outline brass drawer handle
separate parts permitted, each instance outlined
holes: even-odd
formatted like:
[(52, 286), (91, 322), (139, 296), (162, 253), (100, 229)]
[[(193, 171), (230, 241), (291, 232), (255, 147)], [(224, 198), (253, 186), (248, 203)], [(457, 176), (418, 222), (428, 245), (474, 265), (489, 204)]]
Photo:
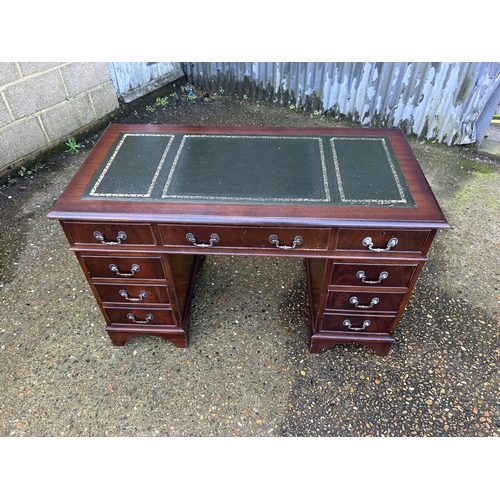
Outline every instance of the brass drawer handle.
[(132, 313), (128, 313), (127, 316), (127, 318), (133, 321), (134, 323), (139, 324), (146, 324), (154, 320), (154, 316), (151, 314), (147, 314), (144, 321), (142, 320), (137, 320), (133, 314)]
[(384, 271), (379, 274), (378, 280), (374, 281), (372, 281), (366, 280), (366, 276), (364, 272), (365, 271), (358, 271), (356, 275), (357, 278), (361, 279), (362, 282), (368, 284), (378, 284), (389, 276), (388, 272)]
[(143, 290), (141, 290), (138, 297), (129, 297), (127, 292), (125, 290), (121, 289), (119, 292), (120, 296), (124, 297), (126, 301), (127, 300), (133, 302), (142, 301), (143, 298), (147, 297), (147, 292)]
[(115, 264), (111, 264), (110, 263), (109, 268), (112, 272), (114, 272), (119, 276), (125, 277), (129, 277), (133, 276), (136, 272), (140, 271), (140, 269), (139, 265), (135, 264), (132, 265), (129, 273), (121, 273), (118, 268)]
[(117, 235), (117, 237), (115, 241), (111, 240), (106, 241), (103, 236), (99, 231), (95, 231), (93, 234), (95, 238), (101, 242), (103, 244), (110, 245), (114, 245), (121, 244), (122, 241), (127, 239), (127, 234), (123, 231), (119, 231)]
[(275, 245), (277, 247), (275, 248), (284, 249), (293, 249), (298, 245), (299, 245), (303, 242), (303, 238), (299, 235), (295, 237), (292, 243), (292, 246), (288, 246), (282, 245), (281, 246), (277, 235), (272, 234), (269, 238), (269, 242)]
[(379, 298), (375, 297), (371, 300), (369, 305), (363, 305), (359, 304), (358, 298), (354, 296), (350, 298), (350, 303), (355, 305), (354, 306), (357, 308), (363, 309), (367, 309), (371, 308), (376, 305), (380, 302)]
[(364, 330), (367, 327), (371, 325), (371, 323), (369, 320), (365, 320), (362, 325), (361, 327), (353, 327), (350, 321), (351, 320), (346, 319), (345, 321), (344, 319), (343, 325), (347, 327), (349, 330), (356, 331), (360, 331)]
[(215, 242), (216, 244), (219, 240), (219, 236), (215, 233), (211, 234), (208, 244), (201, 244), (196, 242), (196, 240), (195, 236), (191, 233), (187, 233), (186, 235), (186, 239), (195, 246), (198, 247), (212, 247)]
[(373, 242), (371, 238), (372, 237), (365, 237), (362, 242), (363, 246), (368, 246), (369, 251), (380, 252), (385, 252), (396, 246), (398, 243), (398, 239), (394, 237), (389, 240), (386, 248), (373, 248)]

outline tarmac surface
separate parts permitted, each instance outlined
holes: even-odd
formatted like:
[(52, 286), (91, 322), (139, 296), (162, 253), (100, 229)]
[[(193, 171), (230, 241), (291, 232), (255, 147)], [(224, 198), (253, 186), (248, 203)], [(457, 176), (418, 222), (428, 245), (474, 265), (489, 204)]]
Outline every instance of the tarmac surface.
[[(114, 348), (104, 330), (105, 324), (85, 278), (57, 222), (46, 220), (46, 214), (81, 164), (102, 130), (78, 139), (83, 146), (77, 154), (56, 153), (23, 178), (0, 189), (0, 436), (256, 436), (396, 436), (498, 437), (500, 430), (499, 358), (500, 250), (500, 165), (496, 155), (483, 155), (469, 147), (450, 147), (409, 137), (409, 141), (453, 229), (439, 233), (395, 335), (396, 341), (388, 357), (379, 357), (367, 348), (352, 344), (328, 349), (316, 356), (308, 352), (309, 325), (304, 267), (301, 260), (236, 257), (206, 257), (199, 272), (192, 307), (189, 349), (180, 349), (156, 337), (136, 337)], [(197, 99), (183, 100), (185, 91), (175, 88), (180, 98), (167, 104), (139, 104), (115, 122), (218, 125), (346, 126), (330, 119), (223, 96), (207, 96), (199, 89), (194, 89)]]

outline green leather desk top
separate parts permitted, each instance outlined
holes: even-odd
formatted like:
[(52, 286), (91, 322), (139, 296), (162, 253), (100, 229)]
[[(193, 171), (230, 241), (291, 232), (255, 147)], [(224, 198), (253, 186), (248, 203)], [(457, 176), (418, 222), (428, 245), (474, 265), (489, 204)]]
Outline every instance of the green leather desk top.
[(239, 135), (206, 133), (134, 132), (121, 132), (81, 196), (81, 200), (124, 200), (166, 202), (188, 202), (210, 204), (242, 204), (356, 206), (381, 206), (415, 207), (415, 202), (387, 136), (265, 135)]

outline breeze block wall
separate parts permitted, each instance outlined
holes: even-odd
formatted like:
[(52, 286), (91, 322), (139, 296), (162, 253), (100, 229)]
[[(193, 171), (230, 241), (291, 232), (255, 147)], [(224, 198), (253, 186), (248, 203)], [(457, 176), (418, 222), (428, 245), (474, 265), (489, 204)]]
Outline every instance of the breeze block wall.
[(54, 62), (0, 62), (0, 176), (45, 151), (67, 140), (67, 138), (95, 124), (119, 107), (118, 100), (107, 63), (77, 62), (58, 63)]

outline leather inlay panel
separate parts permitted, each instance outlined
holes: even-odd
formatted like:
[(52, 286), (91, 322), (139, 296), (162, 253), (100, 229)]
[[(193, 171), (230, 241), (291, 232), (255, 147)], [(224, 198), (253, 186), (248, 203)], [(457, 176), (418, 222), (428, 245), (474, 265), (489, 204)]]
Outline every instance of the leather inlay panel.
[(123, 199), (132, 198), (137, 201), (186, 202), (217, 204), (234, 203), (239, 204), (393, 206), (415, 207), (415, 203), (388, 136), (343, 136), (333, 137), (317, 134), (306, 135), (240, 134), (181, 134), (128, 132), (120, 134), (83, 193), (82, 199)]
[(174, 134), (152, 133), (126, 133), (120, 135), (102, 163), (101, 168), (93, 178), (87, 189), (87, 194), (92, 197), (116, 198), (120, 197), (131, 198), (150, 198), (174, 138)]

